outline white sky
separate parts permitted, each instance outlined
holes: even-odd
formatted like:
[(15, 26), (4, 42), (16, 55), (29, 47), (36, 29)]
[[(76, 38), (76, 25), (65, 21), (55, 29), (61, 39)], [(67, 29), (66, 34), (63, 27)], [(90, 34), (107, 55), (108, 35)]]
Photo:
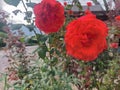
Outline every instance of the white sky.
[[(16, 9), (20, 9), (21, 11), (25, 12), (25, 10), (21, 2), (17, 7), (15, 7), (10, 5), (8, 5), (7, 4), (3, 2), (3, 0), (0, 0), (0, 4), (2, 4), (2, 6), (4, 10), (11, 14), (10, 20), (11, 19), (11, 22), (13, 22), (14, 23), (15, 22), (16, 23), (17, 20), (17, 23), (21, 23), (22, 22), (22, 23), (26, 23), (23, 20), (24, 19), (24, 13), (20, 13), (16, 16), (12, 13), (12, 11), (16, 10)], [(91, 1), (91, 0), (79, 0), (81, 2), (82, 5), (85, 5), (88, 1)], [(30, 0), (36, 3), (39, 3), (41, 0)], [(98, 0), (102, 6), (104, 6), (103, 0)], [(61, 2), (64, 2), (64, 1), (71, 1), (71, 0), (57, 0)], [(28, 10), (33, 10), (31, 8), (28, 8)], [(111, 0), (107, 0), (107, 1), (111, 1)], [(25, 1), (25, 0), (24, 1)], [(1, 5), (0, 5), (1, 6)]]

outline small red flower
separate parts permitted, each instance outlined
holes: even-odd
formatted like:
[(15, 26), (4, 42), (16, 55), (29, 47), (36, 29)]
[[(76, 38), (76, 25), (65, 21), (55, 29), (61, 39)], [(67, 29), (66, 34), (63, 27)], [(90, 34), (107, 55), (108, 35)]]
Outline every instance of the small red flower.
[(106, 39), (108, 33), (108, 29), (105, 23), (102, 21), (96, 18), (96, 16), (91, 13), (89, 13), (86, 15), (81, 17), (76, 20), (74, 20), (68, 24), (66, 28), (67, 30), (65, 36), (65, 41), (67, 54), (68, 54), (74, 57), (75, 58), (86, 61), (91, 61), (96, 59), (101, 52), (107, 48), (107, 44)]
[(67, 2), (64, 2), (64, 6), (68, 5), (67, 4)]
[(68, 10), (68, 14), (70, 15), (74, 13), (73, 12), (72, 10)]
[(118, 16), (117, 17), (116, 15), (115, 20), (120, 21), (120, 15)]
[(64, 22), (65, 17), (64, 16), (64, 8), (58, 1), (54, 0), (43, 0), (42, 2), (34, 6), (34, 12), (36, 17), (35, 18), (35, 23), (38, 28), (46, 33), (49, 33), (56, 32), (60, 29)]
[(112, 48), (118, 48), (118, 43), (111, 43), (110, 46)]
[(92, 4), (91, 2), (87, 2), (87, 6), (89, 7), (93, 5)]

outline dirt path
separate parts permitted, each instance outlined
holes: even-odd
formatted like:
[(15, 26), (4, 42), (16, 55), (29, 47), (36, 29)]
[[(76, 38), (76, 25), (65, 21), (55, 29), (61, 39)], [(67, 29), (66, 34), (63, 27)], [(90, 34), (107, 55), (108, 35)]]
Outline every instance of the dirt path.
[(0, 51), (0, 72), (4, 73), (2, 72), (4, 72), (6, 67), (9, 65), (8, 62), (7, 57), (5, 57), (5, 52), (4, 51)]
[[(4, 56), (6, 55), (5, 51), (1, 50), (0, 53), (0, 72), (4, 72), (6, 67), (9, 65), (7, 57)], [(32, 53), (37, 47), (38, 46), (30, 46), (26, 47), (28, 53)]]

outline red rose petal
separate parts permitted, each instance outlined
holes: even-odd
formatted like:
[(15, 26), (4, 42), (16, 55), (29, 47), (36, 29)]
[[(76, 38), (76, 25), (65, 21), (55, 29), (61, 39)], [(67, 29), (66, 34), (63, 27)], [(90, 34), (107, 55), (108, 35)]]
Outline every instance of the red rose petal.
[(65, 36), (66, 49), (68, 54), (78, 59), (86, 61), (91, 61), (96, 59), (101, 52), (107, 48), (107, 44), (106, 39), (108, 33), (108, 29), (105, 23), (102, 21), (96, 18), (92, 13), (88, 13), (87, 15), (81, 17), (76, 20), (74, 20), (68, 24), (66, 28), (67, 30)]
[(35, 23), (38, 28), (46, 33), (51, 33), (56, 32), (60, 29), (64, 22), (65, 17), (64, 16), (64, 8), (58, 1), (54, 0), (43, 0), (42, 2), (34, 6), (34, 12), (36, 17), (35, 18)]

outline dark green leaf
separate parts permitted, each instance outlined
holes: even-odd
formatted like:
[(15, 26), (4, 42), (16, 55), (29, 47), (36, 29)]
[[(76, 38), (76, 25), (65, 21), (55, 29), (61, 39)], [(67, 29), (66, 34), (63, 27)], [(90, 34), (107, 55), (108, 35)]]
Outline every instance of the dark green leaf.
[(25, 42), (25, 38), (23, 37), (21, 37), (20, 40), (21, 42)]
[(45, 50), (42, 50), (42, 49), (38, 51), (38, 54), (40, 58), (44, 59), (46, 55), (46, 54)]
[(57, 57), (53, 57), (53, 58), (50, 63), (52, 65), (54, 65), (58, 62), (58, 58)]
[(48, 50), (46, 45), (44, 43), (43, 45), (40, 49), (39, 47), (38, 53), (39, 57), (43, 59), (46, 57), (46, 53)]
[(37, 34), (38, 38), (40, 42), (44, 42), (49, 38), (47, 36), (39, 34)]
[(50, 51), (50, 54), (53, 54), (55, 50), (53, 47)]

